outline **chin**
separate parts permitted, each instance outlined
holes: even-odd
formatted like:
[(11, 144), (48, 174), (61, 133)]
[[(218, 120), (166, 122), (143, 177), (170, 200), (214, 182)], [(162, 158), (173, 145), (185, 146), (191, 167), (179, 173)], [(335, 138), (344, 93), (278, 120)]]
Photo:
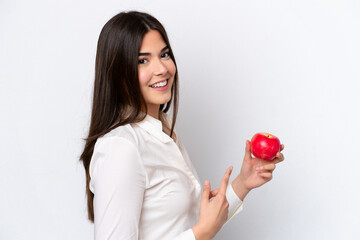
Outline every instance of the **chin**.
[(159, 100), (160, 104), (165, 104), (171, 100), (171, 94), (170, 92), (169, 96), (165, 96), (160, 102)]
[(159, 105), (166, 104), (171, 100), (169, 99), (170, 100), (163, 101), (159, 101), (158, 105), (159, 103)]
[(151, 104), (159, 105), (168, 103), (171, 99), (172, 96), (171, 91), (170, 93), (162, 96), (153, 96), (152, 101), (150, 97), (148, 100), (150, 101), (147, 101)]

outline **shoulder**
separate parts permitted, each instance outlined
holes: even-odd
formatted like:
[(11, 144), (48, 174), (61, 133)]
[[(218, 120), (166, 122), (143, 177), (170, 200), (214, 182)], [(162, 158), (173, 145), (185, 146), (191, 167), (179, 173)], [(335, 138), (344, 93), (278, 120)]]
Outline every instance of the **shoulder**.
[[(138, 143), (136, 135), (134, 131), (130, 125), (126, 125), (115, 128), (111, 131), (103, 136), (98, 138), (95, 145), (92, 157), (90, 163), (90, 176), (93, 182), (99, 176), (110, 176), (112, 175), (117, 176), (119, 172), (134, 171), (139, 171), (144, 172), (144, 168), (139, 151), (137, 143)], [(93, 189), (93, 186), (90, 187)]]
[(120, 126), (112, 130), (101, 137), (98, 138), (95, 145), (92, 158), (97, 159), (98, 157), (102, 158), (106, 157), (108, 159), (116, 159), (120, 156), (127, 158), (130, 154), (134, 159), (134, 157), (139, 158), (138, 138), (134, 130), (130, 124), (125, 124), (127, 125)]
[(138, 139), (136, 134), (131, 124), (125, 124), (127, 125), (120, 126), (112, 130), (101, 137), (98, 138), (96, 144), (101, 144), (99, 143), (106, 142), (120, 140), (127, 141), (135, 146), (135, 147), (138, 146)]

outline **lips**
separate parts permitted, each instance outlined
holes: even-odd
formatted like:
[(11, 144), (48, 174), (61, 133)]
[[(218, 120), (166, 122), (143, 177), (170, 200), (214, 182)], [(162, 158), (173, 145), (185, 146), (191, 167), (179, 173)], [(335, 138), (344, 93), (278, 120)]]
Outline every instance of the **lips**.
[(162, 80), (155, 83), (151, 85), (148, 86), (154, 88), (159, 87), (163, 87), (167, 85), (168, 83), (168, 79), (164, 79), (166, 80)]

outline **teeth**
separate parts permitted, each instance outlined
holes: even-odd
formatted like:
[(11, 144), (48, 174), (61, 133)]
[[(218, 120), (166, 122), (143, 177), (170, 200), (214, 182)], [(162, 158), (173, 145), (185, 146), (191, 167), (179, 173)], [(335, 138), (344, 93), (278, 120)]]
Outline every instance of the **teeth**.
[(167, 84), (167, 80), (164, 81), (153, 85), (151, 85), (149, 86), (154, 88), (157, 87), (162, 87), (166, 85)]

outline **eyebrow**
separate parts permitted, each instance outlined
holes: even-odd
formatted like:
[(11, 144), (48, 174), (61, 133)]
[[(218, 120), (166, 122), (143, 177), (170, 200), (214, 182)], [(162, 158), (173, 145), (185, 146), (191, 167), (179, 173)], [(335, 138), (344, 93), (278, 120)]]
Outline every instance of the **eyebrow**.
[[(139, 53), (139, 56), (148, 56), (152, 54), (150, 53), (145, 53), (147, 52), (143, 53)], [(161, 52), (163, 52), (168, 49), (170, 48), (167, 46), (165, 46), (162, 50), (161, 48)]]

